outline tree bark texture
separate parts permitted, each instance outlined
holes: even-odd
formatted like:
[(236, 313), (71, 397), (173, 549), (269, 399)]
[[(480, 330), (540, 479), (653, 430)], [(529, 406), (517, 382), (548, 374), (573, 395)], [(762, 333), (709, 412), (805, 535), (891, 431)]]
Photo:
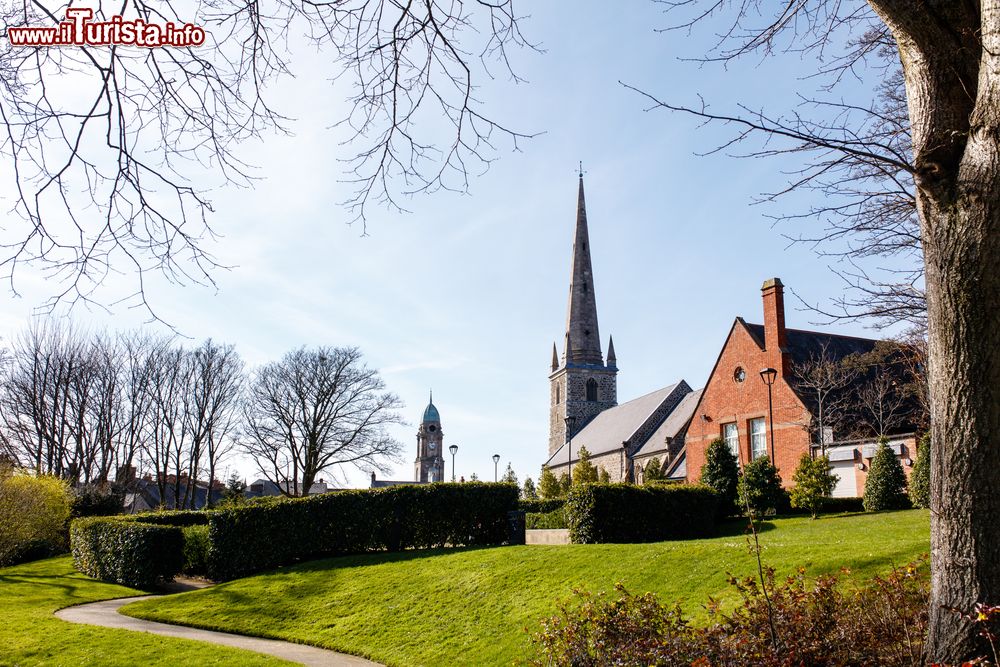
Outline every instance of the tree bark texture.
[(932, 431), (931, 557), (932, 581), (929, 634), (925, 655), (929, 661), (952, 664), (986, 653), (972, 621), (957, 612), (971, 613), (976, 602), (1000, 603), (1000, 0), (928, 0), (918, 3), (889, 0), (869, 0), (892, 31), (898, 45), (904, 72), (913, 138), (918, 203), (925, 260), (929, 334), (929, 372)]

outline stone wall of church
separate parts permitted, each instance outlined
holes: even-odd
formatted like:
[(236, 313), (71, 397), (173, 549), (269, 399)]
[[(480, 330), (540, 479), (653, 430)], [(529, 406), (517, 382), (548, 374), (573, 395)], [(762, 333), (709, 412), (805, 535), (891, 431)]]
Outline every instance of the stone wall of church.
[[(606, 470), (612, 482), (617, 482), (624, 481), (624, 477), (625, 471), (623, 462), (624, 458), (621, 449), (598, 455), (592, 456), (590, 460), (597, 468)], [(558, 479), (562, 474), (567, 473), (569, 468), (565, 462), (561, 463), (554, 463), (550, 468)], [(574, 466), (576, 461), (576, 457), (574, 452)]]
[[(571, 435), (575, 435), (597, 414), (617, 404), (617, 370), (599, 366), (581, 366), (560, 369), (550, 376), (550, 420), (549, 457), (566, 442), (565, 417), (569, 415), (577, 418), (573, 424)], [(587, 381), (593, 378), (597, 383), (597, 401), (587, 401)]]

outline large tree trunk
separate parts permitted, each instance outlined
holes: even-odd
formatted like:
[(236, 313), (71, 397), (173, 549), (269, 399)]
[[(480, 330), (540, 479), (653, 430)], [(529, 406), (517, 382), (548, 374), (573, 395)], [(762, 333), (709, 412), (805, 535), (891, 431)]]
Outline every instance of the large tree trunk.
[(1000, 125), (1000, 100), (983, 114), (990, 117), (974, 123), (951, 200), (922, 202), (928, 300), (932, 434), (932, 600), (928, 657), (935, 661), (957, 664), (986, 647), (976, 643), (974, 627), (953, 609), (970, 613), (976, 602), (1000, 603), (1000, 316)]
[(918, 4), (901, 0), (868, 0), (890, 28), (898, 45), (905, 77), (913, 141), (918, 203), (926, 270), (932, 434), (931, 513), (932, 531), (930, 629), (925, 655), (929, 661), (954, 664), (987, 652), (972, 622), (959, 614), (972, 612), (976, 602), (1000, 603), (1000, 264), (1000, 0), (983, 0), (979, 3), (950, 0), (927, 0)]

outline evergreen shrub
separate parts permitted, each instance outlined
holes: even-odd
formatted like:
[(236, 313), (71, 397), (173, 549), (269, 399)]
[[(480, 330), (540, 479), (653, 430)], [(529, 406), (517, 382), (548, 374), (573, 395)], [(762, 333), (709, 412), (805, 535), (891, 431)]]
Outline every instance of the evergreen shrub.
[(526, 516), (526, 529), (567, 529), (568, 525), (566, 517), (565, 508), (561, 507), (549, 512), (539, 513), (528, 513)]
[(738, 483), (738, 495), (740, 508), (745, 511), (749, 506), (749, 511), (755, 516), (761, 516), (775, 514), (788, 500), (788, 496), (781, 486), (781, 480), (775, 467), (767, 456), (762, 456), (746, 464)]
[(401, 486), (370, 490), (346, 491), (209, 512), (209, 532), (208, 575), (215, 580), (228, 580), (305, 559), (343, 554), (467, 545), (500, 545), (508, 540), (508, 513), (518, 507), (518, 488), (515, 484), (469, 483), (462, 484), (445, 483)]
[(921, 438), (917, 446), (916, 458), (911, 472), (909, 486), (909, 496), (912, 504), (919, 508), (930, 508), (930, 433)]
[(91, 517), (77, 519), (72, 522), (70, 531), (72, 555), (76, 569), (94, 578), (138, 588), (147, 588), (162, 580), (172, 579), (182, 569), (184, 538), (181, 527), (146, 523), (123, 517)]
[(207, 525), (191, 525), (181, 529), (184, 537), (183, 548), (183, 560), (182, 571), (189, 575), (206, 575), (208, 570), (208, 564), (209, 538)]
[(541, 499), (531, 500), (521, 499), (518, 504), (518, 509), (530, 514), (537, 513), (548, 513), (563, 507), (565, 503), (565, 498), (553, 498), (549, 499)]
[(901, 509), (909, 506), (909, 502), (906, 492), (906, 478), (900, 462), (895, 453), (889, 447), (887, 438), (881, 437), (875, 454), (872, 458), (865, 485), (863, 498), (864, 508), (867, 512)]
[(619, 484), (592, 484), (574, 488), (567, 501), (566, 514), (572, 543), (634, 543), (710, 536), (714, 531), (716, 511), (719, 500), (717, 491), (702, 485), (638, 486)]
[(706, 452), (706, 461), (701, 470), (701, 482), (715, 489), (720, 494), (719, 512), (721, 517), (737, 514), (739, 510), (736, 506), (739, 475), (739, 468), (737, 459), (723, 439), (717, 438), (709, 446)]
[(809, 453), (804, 453), (793, 476), (793, 480), (795, 484), (790, 493), (790, 507), (806, 509), (814, 519), (823, 508), (823, 500), (831, 495), (839, 477), (831, 472), (829, 460), (825, 455), (813, 459)]

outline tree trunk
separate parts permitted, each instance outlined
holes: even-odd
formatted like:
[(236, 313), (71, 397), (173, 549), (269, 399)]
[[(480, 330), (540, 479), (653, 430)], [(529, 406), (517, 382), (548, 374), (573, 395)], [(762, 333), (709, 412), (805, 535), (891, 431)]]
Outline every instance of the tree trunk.
[(927, 270), (932, 438), (931, 506), (932, 584), (928, 657), (934, 661), (958, 664), (982, 651), (970, 622), (949, 608), (971, 613), (976, 602), (1000, 603), (1000, 375), (1000, 240), (1000, 153), (997, 148), (1000, 129), (994, 124), (990, 130), (977, 130), (983, 136), (975, 150), (979, 158), (964, 161), (953, 204), (921, 206), (925, 219), (925, 258)]

